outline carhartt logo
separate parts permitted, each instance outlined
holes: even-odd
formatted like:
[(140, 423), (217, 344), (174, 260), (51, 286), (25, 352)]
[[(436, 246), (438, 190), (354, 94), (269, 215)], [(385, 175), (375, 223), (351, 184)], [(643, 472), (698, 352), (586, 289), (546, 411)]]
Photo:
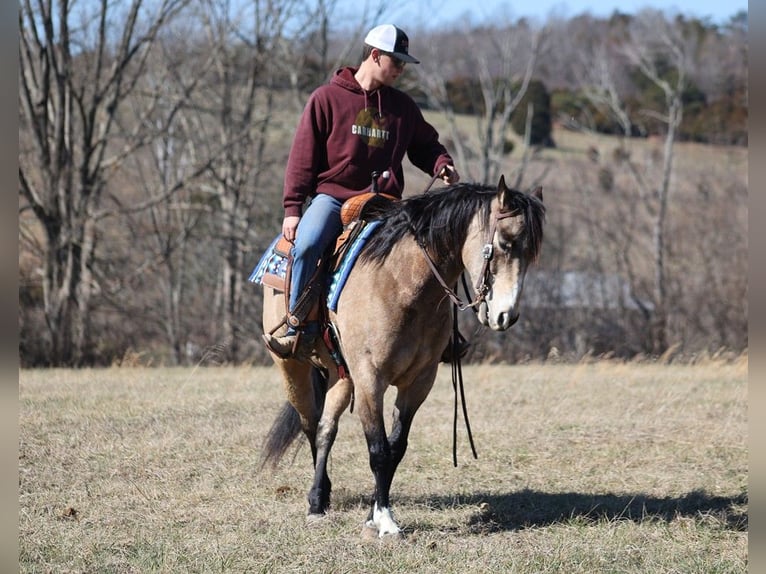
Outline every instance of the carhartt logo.
[(386, 123), (385, 119), (379, 117), (376, 109), (372, 108), (368, 108), (359, 112), (352, 127), (352, 134), (360, 137), (368, 146), (383, 148), (385, 144), (390, 138), (390, 132), (386, 128)]

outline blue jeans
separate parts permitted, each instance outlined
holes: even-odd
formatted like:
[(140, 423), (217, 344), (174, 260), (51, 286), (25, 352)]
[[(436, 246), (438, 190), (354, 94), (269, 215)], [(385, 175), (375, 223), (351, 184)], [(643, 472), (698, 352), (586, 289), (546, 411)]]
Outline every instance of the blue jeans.
[[(342, 201), (325, 194), (318, 194), (311, 201), (305, 210), (296, 231), (296, 238), (291, 251), (293, 259), (291, 277), (289, 308), (291, 312), (295, 309), (296, 304), (306, 285), (316, 269), (319, 260), (327, 248), (341, 234), (343, 227), (340, 217), (340, 212)], [(287, 333), (293, 333), (294, 329), (290, 328)]]

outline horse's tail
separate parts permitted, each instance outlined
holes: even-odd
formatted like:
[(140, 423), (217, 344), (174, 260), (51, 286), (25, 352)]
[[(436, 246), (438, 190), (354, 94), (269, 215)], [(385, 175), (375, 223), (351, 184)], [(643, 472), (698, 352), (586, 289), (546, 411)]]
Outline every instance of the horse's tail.
[[(277, 467), (281, 460), (294, 442), (301, 435), (302, 427), (298, 411), (288, 402), (286, 401), (273, 423), (265, 438), (260, 459), (260, 470), (267, 466), (273, 469)], [(311, 380), (317, 408), (320, 413), (323, 409), (325, 396), (327, 391), (327, 377), (319, 368), (313, 368), (311, 372)]]

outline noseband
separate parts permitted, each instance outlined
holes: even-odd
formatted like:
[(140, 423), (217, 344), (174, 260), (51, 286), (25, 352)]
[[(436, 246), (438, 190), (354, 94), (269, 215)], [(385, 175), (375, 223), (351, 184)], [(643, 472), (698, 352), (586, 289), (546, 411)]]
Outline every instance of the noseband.
[(486, 241), (482, 249), (483, 265), (474, 287), (476, 295), (470, 303), (463, 302), (455, 291), (447, 285), (425, 247), (421, 244), (419, 245), (424, 254), (431, 271), (444, 290), (447, 295), (460, 311), (470, 308), (474, 308), (484, 302), (489, 291), (491, 275), (490, 264), (494, 255), (494, 238), (498, 221), (518, 215), (519, 211), (500, 209), (494, 216), (489, 227)]

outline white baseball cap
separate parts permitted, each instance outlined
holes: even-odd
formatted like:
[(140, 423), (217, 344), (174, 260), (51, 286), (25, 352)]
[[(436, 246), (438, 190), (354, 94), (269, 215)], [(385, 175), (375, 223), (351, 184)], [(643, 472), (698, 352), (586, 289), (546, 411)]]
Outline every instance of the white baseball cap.
[(370, 30), (366, 36), (364, 42), (365, 44), (378, 49), (391, 55), (405, 62), (419, 64), (420, 61), (408, 54), (409, 39), (405, 32), (396, 26), (389, 24), (385, 24), (374, 27)]

